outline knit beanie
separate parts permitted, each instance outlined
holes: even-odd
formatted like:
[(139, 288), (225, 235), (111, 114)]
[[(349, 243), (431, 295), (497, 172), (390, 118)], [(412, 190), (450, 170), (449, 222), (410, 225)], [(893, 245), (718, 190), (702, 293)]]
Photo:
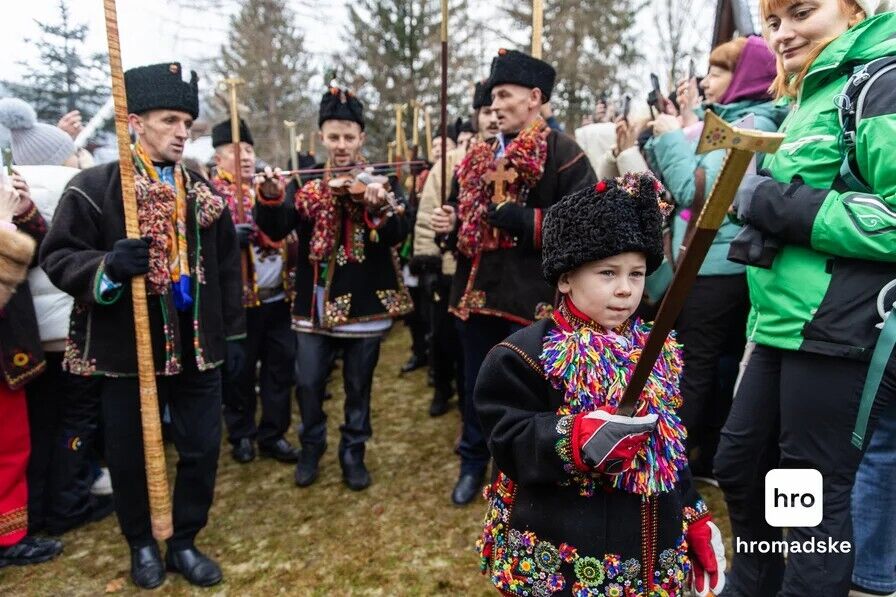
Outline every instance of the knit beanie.
[(619, 178), (602, 180), (562, 199), (550, 208), (544, 218), (542, 234), (542, 267), (545, 280), (552, 285), (556, 285), (561, 275), (589, 262), (603, 259), (626, 252), (638, 252), (646, 254), (647, 275), (656, 270), (663, 261), (662, 227), (663, 218), (671, 212), (671, 205), (665, 202), (665, 189), (652, 175), (631, 173)]
[(20, 165), (62, 165), (75, 151), (74, 141), (67, 133), (55, 126), (38, 122), (35, 110), (27, 103), (20, 99), (8, 97), (0, 100), (0, 124), (9, 129), (11, 134), (11, 145), (14, 163)]
[(876, 15), (896, 10), (896, 4), (894, 4), (893, 0), (857, 0), (857, 3), (869, 18)]

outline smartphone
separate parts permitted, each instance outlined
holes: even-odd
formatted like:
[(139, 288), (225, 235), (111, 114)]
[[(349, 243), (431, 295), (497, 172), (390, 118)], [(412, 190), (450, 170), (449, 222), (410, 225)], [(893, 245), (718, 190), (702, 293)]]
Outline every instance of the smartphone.
[(2, 149), (2, 168), (0, 168), (0, 186), (6, 188), (12, 185), (10, 177), (13, 173), (12, 164), (12, 154), (11, 147), (7, 146)]
[(696, 66), (694, 58), (690, 58), (688, 65), (688, 77), (690, 81), (696, 78)]
[(650, 76), (652, 90), (653, 90), (656, 96), (658, 103), (657, 109), (662, 109), (662, 104), (661, 100), (663, 96), (660, 86), (659, 79), (655, 73), (651, 73)]
[(631, 96), (628, 94), (626, 94), (623, 99), (622, 110), (621, 110), (623, 118), (627, 123), (630, 110)]

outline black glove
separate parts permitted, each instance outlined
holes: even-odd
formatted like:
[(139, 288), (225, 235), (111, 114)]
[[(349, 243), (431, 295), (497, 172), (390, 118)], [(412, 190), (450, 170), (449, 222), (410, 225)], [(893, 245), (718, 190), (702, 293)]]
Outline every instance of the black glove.
[(244, 249), (250, 246), (251, 236), (254, 230), (253, 224), (242, 223), (244, 224), (236, 224), (236, 234), (240, 249)]
[(737, 263), (763, 268), (770, 269), (780, 247), (780, 239), (764, 234), (750, 224), (746, 224), (731, 241), (727, 260)]
[(441, 257), (434, 255), (414, 255), (408, 263), (410, 273), (415, 276), (420, 276), (427, 273), (440, 273), (442, 265)]
[(149, 270), (149, 246), (152, 238), (144, 237), (145, 238), (133, 239), (127, 238), (116, 241), (111, 250), (105, 257), (105, 273), (110, 280), (119, 283), (125, 283), (134, 277), (146, 274)]
[(238, 340), (228, 340), (226, 344), (225, 374), (228, 380), (235, 380), (241, 374), (246, 363), (246, 356), (244, 347), (242, 341)]
[(522, 236), (527, 229), (532, 219), (531, 209), (517, 203), (508, 201), (500, 204), (493, 203), (489, 205), (486, 219), (489, 225), (505, 230), (515, 236)]

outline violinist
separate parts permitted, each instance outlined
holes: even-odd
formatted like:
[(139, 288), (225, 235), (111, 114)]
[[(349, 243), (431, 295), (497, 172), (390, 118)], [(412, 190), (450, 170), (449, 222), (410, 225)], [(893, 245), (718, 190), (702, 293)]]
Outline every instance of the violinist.
[(295, 484), (305, 488), (317, 479), (320, 459), (326, 449), (326, 415), (323, 410), (326, 380), (336, 350), (342, 350), (345, 403), (338, 454), (345, 484), (352, 490), (363, 490), (372, 482), (364, 461), (366, 441), (371, 437), (370, 408), (372, 383), (382, 338), (394, 320), (412, 311), (413, 305), (399, 269), (396, 246), (406, 238), (410, 228), (404, 214), (404, 198), (397, 178), (364, 168), (361, 152), (365, 138), (362, 103), (350, 92), (333, 87), (322, 96), (319, 113), (320, 140), (329, 159), (317, 168), (321, 176), (300, 186), (294, 179), (287, 185), (278, 172), (269, 169), (255, 178), (258, 188), (255, 218), (260, 229), (276, 242), (296, 230), (299, 243), (292, 325), (297, 337), (296, 375), (297, 394), (302, 422), (299, 435), (301, 450), (295, 473)]

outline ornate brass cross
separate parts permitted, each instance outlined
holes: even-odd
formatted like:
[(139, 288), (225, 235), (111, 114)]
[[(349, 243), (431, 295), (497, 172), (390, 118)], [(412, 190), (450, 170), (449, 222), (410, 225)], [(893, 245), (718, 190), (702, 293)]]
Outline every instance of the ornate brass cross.
[(496, 169), (488, 171), (483, 178), (488, 183), (494, 183), (494, 192), (492, 198), (492, 203), (503, 204), (507, 199), (506, 194), (506, 185), (515, 181), (519, 174), (511, 168), (507, 168), (507, 160), (503, 158), (497, 162)]

